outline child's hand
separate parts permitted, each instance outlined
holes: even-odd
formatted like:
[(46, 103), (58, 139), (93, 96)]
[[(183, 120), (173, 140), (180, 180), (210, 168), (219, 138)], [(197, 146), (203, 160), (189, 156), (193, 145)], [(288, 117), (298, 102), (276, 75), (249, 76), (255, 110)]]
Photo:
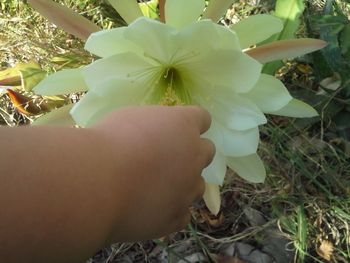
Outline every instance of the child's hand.
[(190, 219), (189, 207), (203, 196), (205, 185), (201, 173), (204, 168), (209, 165), (214, 155), (215, 147), (211, 141), (199, 137), (209, 128), (211, 121), (209, 114), (204, 110), (198, 107), (175, 107), (148, 106), (128, 108), (109, 114), (103, 121), (96, 125), (93, 129), (109, 142), (111, 157), (107, 159), (115, 162), (116, 169), (114, 178), (115, 196), (116, 200), (115, 223), (112, 236), (110, 241), (132, 241), (149, 239), (159, 237), (184, 228)]

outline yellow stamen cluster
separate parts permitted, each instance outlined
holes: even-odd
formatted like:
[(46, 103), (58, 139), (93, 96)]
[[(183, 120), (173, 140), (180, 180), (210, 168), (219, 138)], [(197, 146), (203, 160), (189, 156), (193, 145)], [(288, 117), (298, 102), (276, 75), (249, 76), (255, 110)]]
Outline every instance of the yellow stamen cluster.
[(166, 91), (163, 98), (162, 99), (159, 104), (165, 106), (169, 106), (184, 105), (184, 104), (181, 100), (177, 95), (175, 91), (169, 86)]

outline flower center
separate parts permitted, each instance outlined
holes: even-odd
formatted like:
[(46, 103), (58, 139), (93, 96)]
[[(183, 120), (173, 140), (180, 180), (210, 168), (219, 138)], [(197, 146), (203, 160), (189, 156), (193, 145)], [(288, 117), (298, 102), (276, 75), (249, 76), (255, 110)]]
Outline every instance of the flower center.
[(160, 100), (160, 104), (163, 105), (173, 106), (178, 105), (187, 105), (191, 103), (189, 91), (185, 88), (184, 83), (179, 72), (175, 67), (170, 66), (165, 68), (162, 74), (160, 81), (160, 85), (163, 89), (162, 93), (163, 93), (162, 99)]

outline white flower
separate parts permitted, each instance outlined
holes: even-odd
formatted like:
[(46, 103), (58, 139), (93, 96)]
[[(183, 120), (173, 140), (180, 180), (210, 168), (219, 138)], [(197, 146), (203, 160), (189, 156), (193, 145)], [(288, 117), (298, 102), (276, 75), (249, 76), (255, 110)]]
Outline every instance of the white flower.
[[(249, 56), (249, 46), (264, 40), (282, 29), (282, 22), (276, 18), (265, 15), (256, 16), (242, 21), (231, 28), (220, 26), (209, 20), (198, 20), (204, 9), (204, 0), (167, 0), (165, 8), (166, 24), (142, 16), (135, 3), (128, 0), (111, 1), (130, 26), (101, 31), (91, 35), (86, 42), (85, 49), (102, 58), (83, 68), (61, 71), (47, 78), (35, 88), (35, 92), (46, 95), (70, 93), (80, 91), (89, 91), (73, 108), (71, 114), (78, 125), (88, 127), (111, 111), (124, 106), (153, 104), (172, 105), (199, 105), (207, 109), (211, 114), (213, 119), (211, 129), (204, 135), (215, 143), (217, 151), (212, 164), (203, 171), (203, 176), (208, 184), (204, 198), (211, 211), (216, 214), (219, 210), (220, 202), (218, 187), (223, 183), (227, 165), (240, 176), (251, 182), (263, 182), (266, 174), (262, 162), (256, 153), (259, 142), (259, 133), (258, 126), (267, 122), (264, 113), (282, 114), (295, 116), (295, 107), (302, 109), (303, 117), (313, 116), (317, 114), (311, 107), (293, 99), (282, 83), (272, 76), (261, 74), (261, 63)], [(217, 20), (217, 15), (227, 1), (212, 1), (203, 16), (210, 18), (210, 14)], [(266, 52), (261, 55), (258, 48), (256, 53), (259, 61), (266, 60)], [(242, 52), (242, 46), (247, 53)]]

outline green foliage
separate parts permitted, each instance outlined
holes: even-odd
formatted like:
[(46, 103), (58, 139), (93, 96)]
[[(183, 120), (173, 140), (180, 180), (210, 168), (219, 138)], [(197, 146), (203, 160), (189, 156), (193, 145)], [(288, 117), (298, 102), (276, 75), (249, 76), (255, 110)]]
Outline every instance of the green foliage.
[(17, 1), (9, 0), (2, 0), (0, 3), (0, 7), (1, 11), (8, 12), (12, 11), (16, 9), (17, 9), (18, 5), (18, 2)]
[[(332, 110), (326, 110), (324, 114), (326, 119), (331, 119), (337, 133), (346, 140), (350, 140), (350, 73), (350, 24), (347, 15), (336, 1), (327, 1), (322, 11), (307, 16), (308, 29), (311, 36), (318, 37), (328, 42), (328, 46), (322, 50), (309, 56), (313, 63), (315, 72), (317, 79), (321, 84), (322, 92), (324, 96), (318, 100), (322, 108), (334, 109)], [(340, 79), (341, 85), (337, 88), (330, 89), (327, 85), (322, 85), (322, 81), (329, 78)]]
[(148, 2), (142, 3), (139, 4), (142, 12), (144, 15), (145, 16), (153, 19), (157, 19), (158, 17), (157, 9), (158, 7), (158, 0), (153, 0)]
[[(264, 43), (274, 42), (272, 41), (280, 40), (293, 39), (295, 38), (295, 34), (299, 28), (300, 24), (300, 17), (303, 13), (305, 8), (304, 0), (276, 0), (275, 15), (284, 21), (284, 29), (280, 33), (273, 36), (268, 40)], [(280, 61), (275, 61), (277, 62), (272, 62), (265, 65), (263, 71), (264, 73), (274, 75), (276, 71), (282, 67), (283, 63)]]
[(30, 62), (28, 63), (20, 63), (13, 67), (0, 72), (0, 85), (11, 88), (16, 87), (25, 91), (30, 92), (40, 81), (46, 77), (46, 71), (42, 70), (40, 66), (34, 62)]

